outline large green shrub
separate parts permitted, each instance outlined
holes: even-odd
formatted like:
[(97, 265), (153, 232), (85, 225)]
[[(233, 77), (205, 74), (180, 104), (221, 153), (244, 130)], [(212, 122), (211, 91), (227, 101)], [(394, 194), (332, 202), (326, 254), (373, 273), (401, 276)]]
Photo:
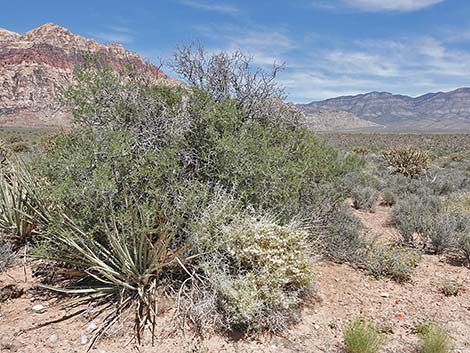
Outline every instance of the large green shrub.
[[(41, 184), (41, 195), (51, 207), (52, 217), (42, 230), (45, 239), (38, 253), (47, 258), (64, 261), (70, 266), (83, 272), (88, 279), (86, 292), (115, 303), (135, 303), (139, 308), (136, 327), (138, 335), (146, 323), (154, 324), (157, 295), (160, 286), (180, 286), (180, 302), (189, 301), (191, 314), (197, 308), (205, 307), (216, 322), (230, 329), (284, 329), (296, 316), (302, 297), (311, 279), (311, 270), (305, 254), (307, 238), (311, 238), (332, 216), (345, 196), (346, 189), (341, 184), (342, 177), (361, 168), (363, 161), (353, 154), (342, 154), (317, 139), (312, 132), (296, 124), (297, 113), (280, 101), (275, 102), (255, 96), (256, 108), (249, 111), (236, 94), (205, 91), (203, 87), (169, 88), (130, 72), (124, 77), (106, 67), (85, 66), (78, 74), (76, 83), (67, 94), (67, 100), (73, 110), (77, 128), (50, 139), (44, 147), (44, 154), (33, 163)], [(343, 250), (359, 238), (353, 229), (345, 241), (338, 219), (338, 229), (331, 231)], [(212, 205), (220, 193), (231, 199), (214, 212)], [(165, 233), (160, 230), (160, 219), (164, 219)], [(192, 290), (185, 291), (189, 282)], [(258, 90), (246, 92), (257, 95)]]

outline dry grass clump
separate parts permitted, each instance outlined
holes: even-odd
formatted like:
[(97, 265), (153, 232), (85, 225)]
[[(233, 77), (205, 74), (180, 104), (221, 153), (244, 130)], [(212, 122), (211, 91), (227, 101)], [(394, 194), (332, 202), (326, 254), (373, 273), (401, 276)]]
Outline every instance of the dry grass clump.
[(390, 149), (383, 153), (386, 160), (393, 173), (399, 173), (408, 177), (415, 177), (423, 173), (429, 165), (430, 159), (428, 153), (419, 150), (415, 147), (411, 145), (404, 146), (401, 146)]
[(417, 330), (421, 340), (420, 353), (451, 353), (451, 339), (445, 330), (438, 326), (434, 324), (430, 324), (421, 326)]
[(351, 353), (378, 353), (384, 342), (384, 338), (375, 324), (362, 320), (355, 320), (346, 326), (343, 336), (344, 343), (348, 352)]

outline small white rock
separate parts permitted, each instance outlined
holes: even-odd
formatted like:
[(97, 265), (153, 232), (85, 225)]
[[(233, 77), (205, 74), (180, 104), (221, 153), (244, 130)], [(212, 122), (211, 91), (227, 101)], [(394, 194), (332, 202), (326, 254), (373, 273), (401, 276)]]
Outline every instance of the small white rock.
[(319, 330), (320, 328), (321, 327), (317, 324), (315, 324), (314, 327), (315, 330)]
[(387, 298), (391, 295), (390, 294), (386, 292), (382, 292), (384, 293), (381, 293), (381, 297)]
[(36, 313), (41, 313), (45, 312), (46, 308), (42, 305), (40, 304), (38, 304), (32, 307), (32, 311)]
[(88, 342), (88, 337), (86, 335), (82, 335), (80, 339), (81, 346), (82, 345), (86, 345)]
[(86, 333), (91, 333), (95, 330), (97, 329), (97, 325), (93, 322), (91, 322), (87, 327), (86, 331), (88, 332)]
[(49, 337), (49, 341), (52, 343), (56, 343), (58, 341), (58, 337), (57, 334), (54, 334)]

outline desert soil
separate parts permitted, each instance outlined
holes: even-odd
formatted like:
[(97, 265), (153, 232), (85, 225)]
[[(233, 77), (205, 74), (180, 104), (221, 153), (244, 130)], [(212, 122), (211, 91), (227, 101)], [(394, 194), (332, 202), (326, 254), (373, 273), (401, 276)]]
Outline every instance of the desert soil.
[[(431, 321), (438, 323), (447, 329), (453, 339), (455, 353), (470, 353), (470, 270), (466, 267), (454, 265), (445, 259), (424, 254), (414, 274), (412, 282), (401, 284), (385, 279), (376, 280), (362, 271), (344, 264), (340, 265), (329, 262), (316, 263), (318, 295), (307, 303), (302, 313), (302, 322), (287, 331), (275, 336), (264, 335), (242, 339), (221, 335), (213, 335), (204, 339), (194, 337), (190, 332), (167, 335), (171, 313), (162, 313), (159, 324), (162, 338), (152, 346), (149, 337), (145, 337), (142, 345), (138, 348), (128, 343), (131, 320), (125, 320), (115, 325), (111, 332), (92, 348), (91, 352), (119, 353), (132, 351), (149, 352), (277, 352), (343, 353), (342, 341), (342, 329), (347, 321), (361, 317), (373, 320), (386, 329), (386, 344), (382, 352), (393, 353), (415, 352), (418, 341), (415, 330), (417, 325)], [(21, 297), (0, 303), (0, 352), (36, 353), (49, 352), (85, 352), (88, 347), (81, 339), (83, 335), (92, 336), (86, 332), (89, 322), (85, 316), (31, 330), (31, 328), (44, 322), (60, 318), (68, 313), (60, 305), (61, 301), (35, 289), (38, 279), (32, 278), (29, 267), (25, 277), (23, 266), (17, 266), (0, 275), (0, 288), (13, 283), (25, 290)], [(380, 206), (373, 214), (355, 211), (372, 233), (389, 238), (397, 235), (389, 224), (390, 209)], [(458, 296), (446, 296), (441, 292), (444, 281), (455, 281), (462, 286)], [(33, 313), (32, 306), (42, 303), (47, 309), (42, 313)]]

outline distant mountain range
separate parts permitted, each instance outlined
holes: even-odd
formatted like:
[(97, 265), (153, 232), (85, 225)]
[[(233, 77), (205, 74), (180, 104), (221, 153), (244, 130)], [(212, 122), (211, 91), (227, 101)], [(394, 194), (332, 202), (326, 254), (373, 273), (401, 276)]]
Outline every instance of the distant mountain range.
[(345, 111), (330, 111), (325, 110), (310, 114), (305, 114), (304, 123), (308, 128), (314, 131), (326, 131), (349, 130), (363, 130), (384, 128), (383, 126), (360, 118), (353, 114)]
[[(31, 127), (58, 126), (67, 125), (70, 121), (70, 113), (62, 108), (59, 101), (63, 91), (73, 82), (73, 72), (77, 64), (83, 63), (83, 52), (99, 53), (99, 57), (117, 70), (127, 64), (147, 73), (157, 81), (161, 81), (171, 84), (177, 84), (176, 80), (166, 75), (155, 66), (147, 62), (136, 53), (126, 50), (119, 44), (105, 44), (73, 34), (67, 29), (52, 23), (48, 23), (23, 34), (19, 34), (0, 28), (0, 126)], [(352, 96), (346, 96), (328, 99), (323, 101), (297, 105), (306, 115), (305, 123), (313, 130), (381, 129), (392, 130), (463, 130), (470, 131), (470, 88), (462, 88), (449, 92), (430, 93), (415, 98), (383, 92), (374, 92)]]
[[(343, 111), (353, 114), (361, 119), (380, 125), (382, 129), (391, 130), (404, 130), (431, 131), (436, 130), (453, 131), (470, 130), (470, 88), (461, 88), (450, 92), (429, 93), (415, 98), (404, 95), (396, 95), (386, 92), (373, 92), (351, 96), (344, 96), (306, 104), (300, 104), (296, 106), (307, 115), (315, 116), (326, 111)], [(343, 129), (353, 128), (345, 122)]]
[(0, 28), (0, 126), (31, 127), (60, 126), (67, 125), (70, 120), (70, 113), (62, 109), (59, 103), (59, 98), (64, 90), (73, 80), (73, 72), (76, 65), (83, 62), (83, 52), (98, 53), (101, 60), (106, 62), (116, 69), (129, 64), (138, 70), (144, 71), (157, 80), (176, 81), (166, 75), (155, 66), (146, 62), (137, 54), (124, 49), (120, 44), (102, 44), (90, 39), (75, 35), (65, 28), (52, 23), (47, 23), (22, 35)]

